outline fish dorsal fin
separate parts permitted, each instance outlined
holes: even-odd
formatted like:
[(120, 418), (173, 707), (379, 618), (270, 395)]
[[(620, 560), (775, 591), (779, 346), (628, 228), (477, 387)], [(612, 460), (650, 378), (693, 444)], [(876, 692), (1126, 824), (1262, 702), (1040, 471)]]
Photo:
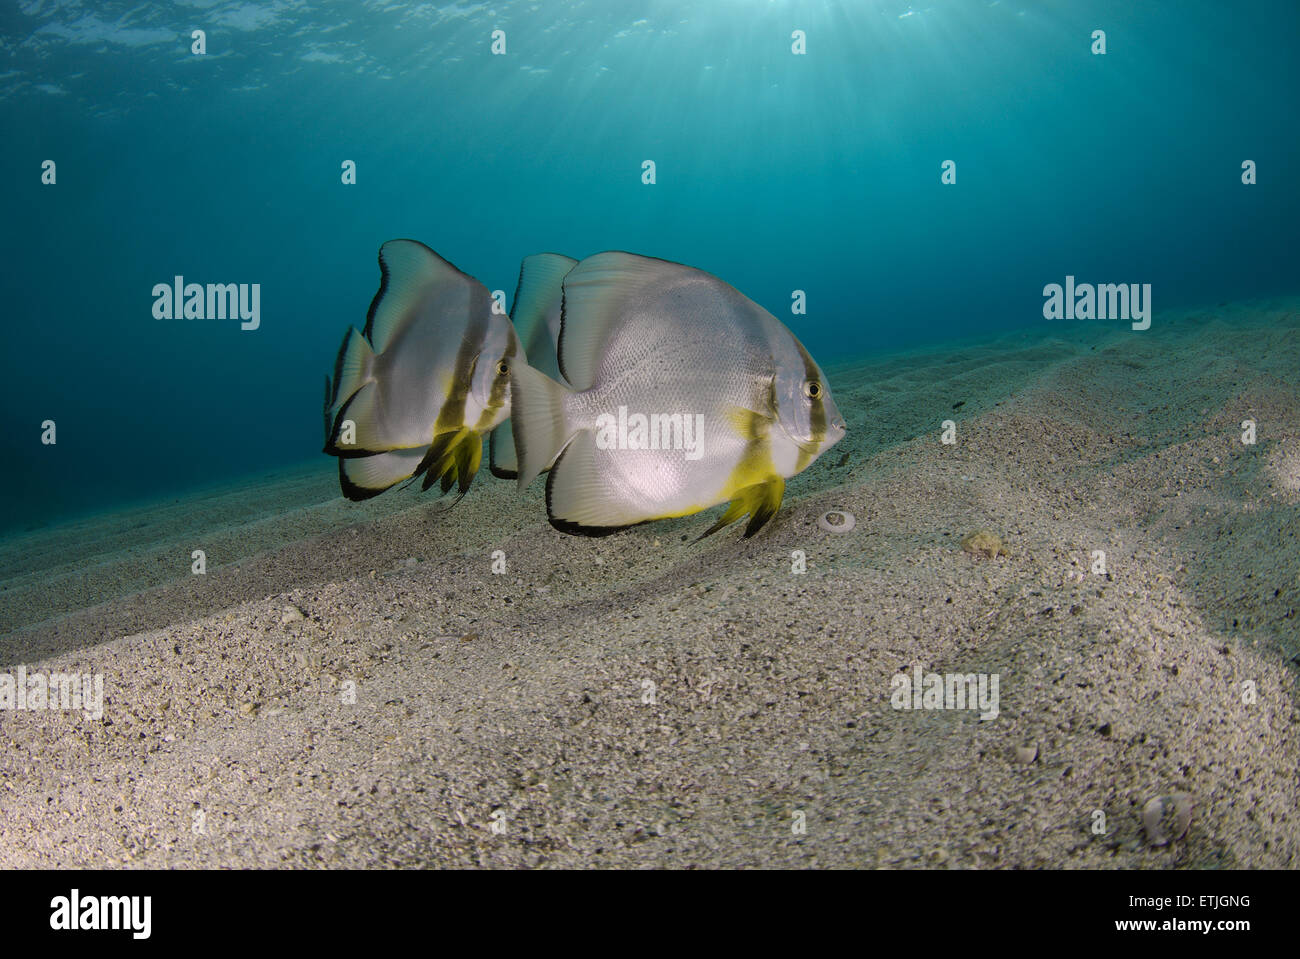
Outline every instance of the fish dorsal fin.
[[(527, 356), (533, 356), (544, 339), (550, 339), (550, 332), (545, 321), (551, 306), (560, 298), (563, 279), (579, 261), (556, 253), (542, 253), (525, 257), (521, 264), (519, 279), (512, 306), (511, 318)], [(554, 352), (554, 342), (549, 345), (549, 352)]]
[(371, 304), (364, 335), (376, 353), (382, 353), (398, 329), (415, 318), (415, 310), (423, 300), (436, 299), (444, 287), (448, 293), (464, 283), (477, 284), (476, 280), (459, 270), (421, 242), (407, 239), (395, 239), (384, 243), (379, 252), (379, 261), (382, 273), (380, 288)]
[(560, 372), (575, 390), (582, 391), (592, 387), (604, 356), (606, 343), (633, 306), (644, 296), (647, 287), (676, 279), (689, 269), (679, 264), (623, 252), (603, 252), (580, 261), (564, 279), (563, 319), (558, 352)]

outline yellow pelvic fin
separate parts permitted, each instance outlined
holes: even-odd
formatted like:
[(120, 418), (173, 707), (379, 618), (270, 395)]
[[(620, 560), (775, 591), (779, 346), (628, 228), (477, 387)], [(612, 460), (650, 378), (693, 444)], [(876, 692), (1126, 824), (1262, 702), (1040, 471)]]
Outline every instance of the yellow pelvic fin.
[(747, 514), (751, 517), (744, 533), (745, 538), (753, 536), (777, 513), (783, 499), (785, 480), (777, 475), (764, 481), (745, 487), (737, 492), (722, 515), (712, 526), (697, 539), (702, 539), (724, 528)]
[(466, 428), (440, 433), (435, 438), (415, 475), (425, 473), (422, 488), (426, 491), (436, 483), (440, 483), (442, 492), (446, 493), (454, 485), (459, 485), (458, 499), (467, 492), (481, 464), (482, 452), (482, 439), (481, 434)]
[(459, 495), (463, 496), (467, 491), (481, 464), (482, 454), (482, 439), (479, 433), (466, 430), (466, 435), (455, 447), (454, 451), (456, 472), (459, 484)]

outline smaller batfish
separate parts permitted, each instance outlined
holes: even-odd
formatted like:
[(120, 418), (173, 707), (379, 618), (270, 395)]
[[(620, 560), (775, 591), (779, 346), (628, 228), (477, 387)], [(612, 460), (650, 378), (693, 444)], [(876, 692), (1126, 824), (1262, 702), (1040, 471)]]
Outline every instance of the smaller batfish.
[(370, 498), (402, 481), (423, 476), (423, 490), (439, 482), (444, 493), (455, 484), (463, 497), (481, 464), (483, 435), (508, 417), (510, 409), (510, 376), (514, 363), (524, 361), (515, 332), (508, 316), (494, 313), (489, 290), (419, 242), (397, 238), (380, 248), (381, 285), (371, 304), (363, 333), (350, 328), (339, 351), (332, 384), (326, 377), (325, 452), (339, 458), (340, 485), (345, 496), (355, 501)]

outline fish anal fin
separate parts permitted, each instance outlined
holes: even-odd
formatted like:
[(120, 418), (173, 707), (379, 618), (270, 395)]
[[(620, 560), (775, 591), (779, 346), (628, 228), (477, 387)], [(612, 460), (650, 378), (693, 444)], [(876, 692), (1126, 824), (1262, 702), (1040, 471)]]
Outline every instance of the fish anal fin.
[(412, 476), (412, 472), (421, 461), (424, 450), (419, 448), (407, 450), (395, 450), (363, 457), (339, 457), (340, 487), (345, 497), (354, 501), (369, 499)]

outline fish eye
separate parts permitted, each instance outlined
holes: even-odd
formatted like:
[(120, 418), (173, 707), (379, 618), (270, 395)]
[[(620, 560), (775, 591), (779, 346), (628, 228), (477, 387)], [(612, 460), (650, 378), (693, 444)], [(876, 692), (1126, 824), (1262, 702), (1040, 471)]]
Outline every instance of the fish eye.
[(811, 399), (816, 399), (822, 394), (822, 387), (820, 383), (816, 381), (805, 381), (803, 388), (804, 395)]
[(503, 376), (507, 375), (510, 369), (508, 363), (503, 360), (498, 363), (496, 368), (498, 375)]

